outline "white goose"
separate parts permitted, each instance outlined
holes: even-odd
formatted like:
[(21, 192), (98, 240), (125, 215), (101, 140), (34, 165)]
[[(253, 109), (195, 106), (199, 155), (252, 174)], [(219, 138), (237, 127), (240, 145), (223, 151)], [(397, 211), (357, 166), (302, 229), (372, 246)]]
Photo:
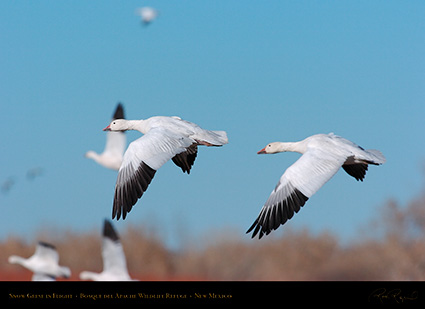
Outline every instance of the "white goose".
[(148, 25), (158, 16), (158, 12), (156, 9), (149, 7), (144, 7), (136, 9), (136, 14), (140, 16), (142, 21), (143, 25), (147, 26)]
[[(124, 132), (107, 132), (106, 143), (104, 151), (100, 154), (93, 151), (88, 151), (85, 155), (85, 157), (92, 159), (101, 165), (105, 167), (110, 169), (117, 170), (120, 168), (126, 144), (126, 137)], [(112, 120), (119, 119), (124, 119), (124, 111), (123, 107), (121, 103), (119, 103), (116, 108)]]
[(119, 131), (124, 130), (137, 130), (144, 134), (142, 137), (132, 142), (128, 147), (124, 155), (122, 164), (119, 170), (114, 195), (112, 218), (116, 216), (118, 221), (122, 213), (123, 220), (132, 207), (147, 189), (157, 170), (166, 162), (170, 159), (185, 172), (189, 173), (197, 155), (197, 145), (216, 146), (221, 146), (228, 143), (227, 133), (223, 131), (210, 131), (202, 129), (197, 125), (177, 117), (156, 116), (143, 120), (115, 120), (103, 130)]
[(311, 196), (316, 192), (342, 167), (346, 172), (357, 180), (363, 181), (369, 164), (378, 165), (385, 163), (386, 159), (379, 150), (366, 150), (352, 142), (339, 136), (330, 133), (313, 135), (299, 142), (288, 143), (278, 142), (271, 143), (258, 152), (258, 154), (271, 154), (289, 151), (304, 154), (284, 172), (275, 188), (261, 210), (256, 220), (246, 233), (253, 231), (252, 238), (259, 232), (259, 238), (268, 234), (293, 217)]
[(68, 267), (61, 266), (58, 264), (59, 260), (59, 256), (57, 250), (53, 245), (40, 241), (37, 246), (34, 254), (30, 257), (26, 259), (15, 255), (10, 256), (8, 259), (9, 263), (14, 264), (18, 264), (28, 269), (34, 273), (31, 281), (50, 281), (54, 280), (58, 277), (70, 278), (71, 272)]
[(118, 236), (111, 223), (107, 220), (105, 220), (103, 230), (102, 248), (103, 270), (101, 273), (97, 273), (86, 271), (81, 272), (79, 276), (81, 280), (106, 281), (133, 281), (128, 273), (124, 251)]

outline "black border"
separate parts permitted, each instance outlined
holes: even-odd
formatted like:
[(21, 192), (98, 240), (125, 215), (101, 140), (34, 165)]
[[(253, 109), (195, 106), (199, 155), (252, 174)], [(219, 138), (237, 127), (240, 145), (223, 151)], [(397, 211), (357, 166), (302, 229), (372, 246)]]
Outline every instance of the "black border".
[(254, 305), (263, 304), (282, 304), (289, 302), (296, 304), (347, 304), (351, 305), (378, 304), (425, 304), (425, 282), (389, 281), (355, 282), (317, 282), (303, 282), (299, 281), (287, 282), (265, 282), (195, 281), (146, 281), (142, 282), (0, 282), (1, 288), (0, 298), (2, 303), (12, 306), (28, 304), (104, 304), (147, 305), (174, 304), (246, 304), (250, 302)]

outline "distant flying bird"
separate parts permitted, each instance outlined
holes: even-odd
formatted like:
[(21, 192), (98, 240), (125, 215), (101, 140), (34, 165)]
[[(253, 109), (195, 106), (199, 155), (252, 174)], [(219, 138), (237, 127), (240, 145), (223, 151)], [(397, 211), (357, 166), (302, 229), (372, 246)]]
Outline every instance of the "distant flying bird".
[(112, 218), (116, 216), (118, 221), (122, 213), (124, 219), (132, 207), (147, 189), (157, 170), (166, 162), (170, 159), (185, 172), (189, 173), (197, 155), (198, 145), (213, 146), (221, 146), (228, 143), (227, 133), (223, 131), (214, 131), (204, 130), (196, 124), (183, 120), (178, 117), (155, 116), (145, 120), (115, 120), (103, 130), (111, 131), (132, 130), (137, 130), (144, 134), (142, 137), (132, 142), (128, 147), (124, 155), (123, 162), (119, 170), (114, 195)]
[[(126, 145), (126, 137), (124, 131), (119, 131), (117, 132), (108, 132), (106, 138), (106, 143), (103, 153), (99, 154), (93, 151), (88, 151), (85, 155), (85, 157), (92, 159), (101, 165), (110, 169), (117, 170), (121, 167), (122, 160)], [(112, 120), (119, 119), (124, 119), (124, 110), (123, 106), (120, 102), (116, 108)]]
[(12, 177), (8, 177), (1, 185), (0, 188), (3, 193), (8, 193), (12, 188), (15, 184), (16, 183), (15, 178), (11, 176)]
[(41, 176), (44, 172), (44, 169), (40, 167), (35, 167), (28, 170), (26, 176), (28, 180), (33, 180), (37, 177)]
[(262, 208), (256, 220), (246, 233), (253, 231), (252, 239), (259, 233), (259, 238), (268, 234), (293, 217), (311, 196), (321, 188), (326, 182), (332, 178), (341, 167), (351, 176), (358, 180), (363, 181), (369, 164), (378, 165), (385, 163), (386, 159), (379, 150), (366, 150), (352, 142), (339, 136), (330, 133), (313, 135), (299, 142), (288, 143), (278, 142), (271, 143), (258, 152), (258, 154), (271, 154), (289, 151), (303, 154), (296, 162), (287, 169), (280, 179), (277, 185)]
[(130, 275), (128, 273), (124, 251), (118, 236), (111, 223), (107, 220), (105, 220), (103, 229), (102, 250), (103, 266), (103, 270), (101, 273), (97, 273), (86, 271), (80, 272), (80, 279), (84, 280), (103, 281), (131, 281)]
[(10, 256), (8, 260), (10, 264), (18, 264), (28, 269), (34, 273), (31, 281), (49, 281), (54, 280), (59, 277), (69, 278), (71, 274), (70, 268), (59, 265), (59, 256), (56, 248), (52, 245), (45, 242), (40, 241), (37, 246), (35, 252), (32, 256), (27, 259), (14, 255)]
[(146, 26), (150, 24), (158, 15), (158, 11), (153, 8), (149, 7), (144, 7), (136, 9), (136, 14), (140, 16), (141, 16), (141, 20), (144, 26), (145, 25)]

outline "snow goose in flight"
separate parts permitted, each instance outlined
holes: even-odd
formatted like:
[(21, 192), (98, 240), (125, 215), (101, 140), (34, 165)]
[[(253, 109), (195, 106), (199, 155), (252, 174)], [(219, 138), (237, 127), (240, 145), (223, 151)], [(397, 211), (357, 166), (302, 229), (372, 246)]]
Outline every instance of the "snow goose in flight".
[(10, 264), (18, 264), (28, 269), (34, 273), (31, 281), (49, 281), (54, 280), (58, 277), (70, 278), (71, 272), (68, 267), (61, 266), (58, 264), (59, 260), (59, 256), (57, 250), (53, 245), (40, 241), (37, 246), (35, 252), (32, 256), (27, 259), (14, 255), (10, 256), (8, 260)]
[(104, 224), (103, 231), (102, 248), (103, 270), (101, 273), (97, 273), (86, 271), (80, 272), (80, 279), (84, 280), (103, 281), (131, 281), (130, 275), (128, 273), (124, 251), (118, 236), (111, 223), (105, 219)]
[(149, 7), (144, 7), (136, 9), (136, 14), (140, 16), (143, 24), (145, 26), (149, 25), (158, 15), (158, 11), (153, 8)]
[(259, 233), (259, 238), (268, 234), (293, 217), (311, 196), (321, 188), (341, 167), (351, 176), (358, 180), (363, 181), (369, 164), (378, 165), (382, 164), (387, 160), (379, 150), (366, 150), (352, 142), (339, 136), (330, 133), (313, 135), (299, 142), (289, 143), (277, 142), (271, 143), (258, 152), (258, 154), (271, 154), (289, 151), (304, 154), (284, 172), (275, 188), (262, 208), (257, 218), (247, 232), (247, 234), (253, 230), (252, 239)]
[(133, 206), (146, 190), (157, 170), (166, 162), (170, 159), (185, 172), (189, 173), (197, 155), (198, 145), (215, 146), (221, 146), (228, 143), (227, 135), (225, 131), (213, 131), (205, 130), (193, 123), (183, 120), (178, 117), (155, 116), (144, 120), (115, 120), (103, 130), (121, 131), (122, 130), (137, 130), (144, 134), (142, 137), (132, 142), (128, 147), (124, 155), (122, 164), (119, 170), (115, 188), (112, 217), (119, 219), (122, 213), (124, 219)]
[[(106, 138), (106, 144), (103, 153), (99, 154), (93, 151), (88, 151), (85, 155), (85, 157), (92, 159), (101, 165), (109, 169), (118, 170), (121, 166), (123, 154), (125, 150), (126, 142), (126, 138), (125, 133), (121, 131), (115, 132), (108, 132)], [(124, 111), (123, 107), (121, 103), (119, 103), (116, 108), (112, 120), (119, 119), (124, 119)]]

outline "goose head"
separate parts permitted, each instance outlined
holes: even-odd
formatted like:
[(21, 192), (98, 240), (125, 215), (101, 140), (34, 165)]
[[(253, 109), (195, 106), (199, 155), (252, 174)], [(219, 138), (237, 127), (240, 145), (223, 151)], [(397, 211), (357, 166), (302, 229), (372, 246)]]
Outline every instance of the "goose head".
[(105, 131), (123, 131), (128, 130), (128, 125), (126, 120), (122, 119), (114, 119), (109, 125), (102, 130)]
[(257, 152), (257, 154), (273, 154), (278, 153), (284, 151), (282, 148), (282, 143), (278, 142), (272, 142), (265, 146), (264, 148)]

